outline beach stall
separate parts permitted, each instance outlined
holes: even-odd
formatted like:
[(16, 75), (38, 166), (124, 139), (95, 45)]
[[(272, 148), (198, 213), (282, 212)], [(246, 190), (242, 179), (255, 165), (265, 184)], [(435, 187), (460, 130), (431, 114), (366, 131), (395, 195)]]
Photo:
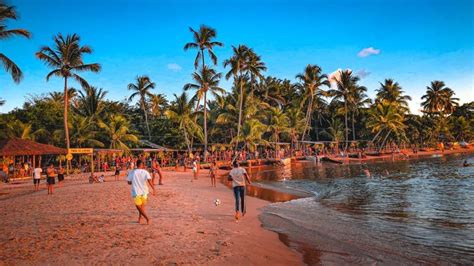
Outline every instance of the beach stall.
[(0, 140), (0, 163), (2, 166), (2, 171), (12, 178), (30, 175), (31, 171), (38, 165), (41, 167), (42, 157), (48, 155), (63, 155), (67, 153), (66, 149), (64, 149), (51, 145), (39, 143), (31, 140), (16, 138), (10, 138), (12, 139)]

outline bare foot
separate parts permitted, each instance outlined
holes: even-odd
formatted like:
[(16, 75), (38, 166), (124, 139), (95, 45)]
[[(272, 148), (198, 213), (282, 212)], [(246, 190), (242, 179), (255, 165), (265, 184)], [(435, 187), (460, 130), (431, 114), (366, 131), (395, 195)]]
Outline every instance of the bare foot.
[(147, 225), (150, 225), (151, 224), (151, 220), (149, 218), (147, 221)]

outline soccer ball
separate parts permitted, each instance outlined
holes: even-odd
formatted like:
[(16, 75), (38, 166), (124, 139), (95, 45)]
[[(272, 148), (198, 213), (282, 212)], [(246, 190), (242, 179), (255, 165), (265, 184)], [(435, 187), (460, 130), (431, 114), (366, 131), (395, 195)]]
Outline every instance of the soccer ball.
[(217, 206), (218, 206), (222, 203), (221, 202), (219, 199), (215, 199), (214, 201), (214, 205)]

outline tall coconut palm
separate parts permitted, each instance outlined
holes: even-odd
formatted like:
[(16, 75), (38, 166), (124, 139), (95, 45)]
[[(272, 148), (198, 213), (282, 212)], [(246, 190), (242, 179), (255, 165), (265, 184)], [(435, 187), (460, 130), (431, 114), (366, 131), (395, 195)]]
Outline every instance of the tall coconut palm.
[(204, 132), (204, 160), (207, 160), (207, 148), (208, 144), (207, 139), (207, 93), (208, 91), (215, 96), (225, 93), (225, 90), (219, 87), (219, 82), (221, 77), (221, 73), (216, 73), (216, 71), (205, 66), (203, 66), (199, 72), (194, 72), (192, 76), (195, 83), (189, 83), (184, 86), (184, 90), (194, 89), (197, 90), (196, 95), (203, 95), (204, 99), (204, 120), (203, 124)]
[(306, 106), (306, 113), (305, 117), (306, 121), (303, 131), (301, 139), (303, 141), (305, 137), (306, 133), (311, 126), (311, 119), (315, 102), (315, 98), (319, 98), (322, 94), (323, 95), (321, 87), (324, 86), (330, 87), (330, 84), (328, 80), (327, 75), (321, 73), (322, 71), (320, 67), (316, 65), (307, 65), (303, 73), (296, 75), (296, 77), (299, 81), (299, 88), (303, 97), (301, 107)]
[(132, 133), (131, 132), (130, 122), (122, 115), (110, 115), (107, 120), (103, 121), (99, 121), (98, 125), (102, 130), (105, 136), (110, 139), (110, 143), (109, 148), (114, 149), (119, 149), (127, 151), (129, 150), (129, 144), (137, 143), (139, 141), (137, 136)]
[(148, 139), (151, 140), (151, 132), (149, 127), (148, 118), (148, 109), (147, 98), (154, 96), (150, 91), (155, 88), (155, 83), (151, 81), (148, 76), (136, 76), (136, 83), (128, 83), (128, 89), (134, 91), (130, 97), (129, 96), (129, 101), (133, 100), (135, 97), (139, 97), (139, 104), (144, 114), (145, 122), (147, 129), (148, 135)]
[[(232, 75), (234, 78), (234, 86), (238, 87), (240, 88), (239, 95), (239, 119), (237, 127), (237, 137), (240, 133), (240, 129), (242, 122), (242, 117), (244, 97), (244, 85), (250, 85), (252, 89), (256, 86), (255, 82), (257, 78), (261, 80), (263, 79), (262, 72), (267, 70), (265, 64), (261, 61), (261, 57), (256, 54), (253, 50), (244, 45), (239, 45), (238, 47), (232, 46), (233, 50), (233, 55), (228, 59), (224, 61), (224, 67), (230, 66), (230, 69), (225, 76), (228, 80)], [(236, 143), (236, 150), (238, 146), (238, 140)]]
[(68, 123), (68, 109), (69, 105), (68, 80), (73, 79), (80, 83), (82, 87), (89, 87), (88, 82), (79, 75), (77, 73), (88, 71), (98, 73), (102, 67), (97, 63), (85, 64), (83, 60), (83, 55), (92, 53), (91, 46), (80, 46), (80, 37), (76, 34), (68, 35), (64, 38), (62, 34), (58, 34), (54, 39), (55, 44), (53, 48), (45, 46), (41, 48), (39, 52), (36, 53), (36, 57), (45, 63), (49, 67), (54, 68), (46, 77), (47, 82), (53, 75), (64, 79), (64, 91), (63, 95), (64, 99), (64, 126), (66, 142), (66, 146), (69, 151), (70, 145)]
[(336, 142), (336, 147), (339, 147), (339, 143), (344, 137), (344, 126), (342, 122), (340, 120), (333, 116), (329, 121), (328, 127), (321, 132), (322, 135), (326, 135), (328, 137), (333, 141)]
[(214, 52), (213, 48), (217, 46), (222, 47), (223, 43), (212, 40), (216, 38), (216, 30), (210, 27), (203, 25), (201, 25), (198, 31), (195, 30), (190, 27), (190, 30), (193, 34), (193, 42), (185, 43), (184, 50), (186, 51), (190, 49), (199, 49), (195, 59), (194, 66), (196, 70), (199, 65), (201, 59), (202, 61), (202, 66), (205, 66), (205, 59), (204, 53), (206, 50), (214, 65), (218, 64), (217, 63), (217, 57)]
[(385, 101), (397, 105), (402, 113), (407, 113), (409, 110), (408, 105), (408, 101), (410, 101), (411, 97), (407, 95), (404, 95), (402, 88), (398, 83), (391, 79), (385, 79), (384, 83), (380, 83), (380, 88), (376, 90), (377, 94), (376, 95), (376, 102)]
[(433, 81), (429, 87), (427, 87), (426, 95), (423, 95), (421, 99), (424, 100), (421, 105), (426, 113), (436, 115), (448, 115), (452, 113), (458, 104), (459, 99), (453, 97), (455, 94), (453, 90), (445, 86), (445, 83), (442, 81)]
[(348, 104), (350, 104), (350, 92), (354, 90), (354, 87), (356, 87), (359, 80), (359, 77), (352, 75), (352, 71), (348, 70), (345, 70), (340, 72), (340, 77), (335, 79), (336, 84), (337, 88), (335, 89), (331, 89), (328, 91), (329, 95), (334, 96), (333, 101), (343, 102), (344, 107), (343, 112), (344, 110), (345, 130), (345, 150), (347, 150), (348, 144), (348, 130), (349, 132), (348, 125)]
[(355, 115), (358, 115), (361, 109), (366, 107), (367, 106), (372, 102), (365, 92), (368, 90), (365, 86), (354, 86), (351, 91), (349, 100), (350, 100), (351, 117), (352, 129), (352, 139), (356, 141), (355, 119)]
[[(30, 38), (30, 34), (27, 30), (23, 29), (7, 29), (7, 26), (5, 24), (8, 19), (16, 20), (18, 17), (14, 6), (9, 6), (2, 1), (0, 3), (0, 41), (14, 36), (22, 36), (26, 38)], [(10, 73), (15, 83), (19, 83), (23, 77), (22, 72), (18, 66), (10, 59), (2, 53), (0, 53), (0, 61), (3, 65), (6, 71), (6, 72)]]
[(188, 95), (184, 92), (180, 95), (174, 94), (175, 100), (171, 104), (169, 108), (165, 111), (165, 115), (172, 121), (178, 124), (180, 129), (183, 131), (183, 135), (188, 149), (188, 152), (191, 153), (191, 147), (190, 143), (189, 134), (194, 135), (201, 137), (202, 133), (201, 128), (195, 123), (192, 122), (197, 113), (193, 111), (193, 107), (195, 100), (195, 98), (188, 99)]
[[(242, 116), (243, 102), (244, 92), (243, 88), (245, 84), (244, 73), (246, 70), (247, 52), (248, 54), (249, 48), (244, 45), (239, 45), (238, 47), (232, 46), (233, 54), (231, 58), (224, 61), (224, 67), (230, 66), (229, 72), (224, 76), (228, 80), (232, 75), (234, 78), (234, 85), (240, 87), (238, 103), (239, 101), (239, 116), (237, 126), (237, 136), (241, 135), (240, 134), (240, 130), (242, 122)], [(236, 148), (238, 145), (238, 140), (236, 143)]]

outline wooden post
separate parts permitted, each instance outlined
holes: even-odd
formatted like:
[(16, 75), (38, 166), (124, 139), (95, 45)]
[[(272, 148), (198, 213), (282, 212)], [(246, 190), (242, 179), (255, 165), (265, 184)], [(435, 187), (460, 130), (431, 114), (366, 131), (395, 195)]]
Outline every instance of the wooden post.
[(94, 157), (92, 152), (90, 156), (91, 156), (91, 178), (93, 178), (94, 170)]

